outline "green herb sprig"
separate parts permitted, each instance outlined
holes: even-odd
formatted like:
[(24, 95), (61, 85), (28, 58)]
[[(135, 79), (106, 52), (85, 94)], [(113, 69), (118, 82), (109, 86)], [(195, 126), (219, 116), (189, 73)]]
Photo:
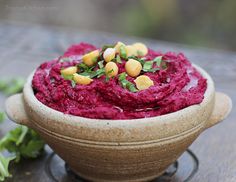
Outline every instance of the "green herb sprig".
[(127, 80), (126, 78), (127, 74), (124, 72), (120, 74), (119, 73), (119, 78), (118, 79), (120, 83), (123, 88), (127, 89), (132, 92), (137, 92), (138, 91), (133, 83)]
[[(155, 71), (167, 69), (167, 61), (162, 59), (163, 57), (161, 56), (159, 56), (154, 59), (153, 60), (144, 62), (143, 67), (143, 69), (141, 69), (145, 72), (155, 72)], [(155, 68), (153, 68), (153, 64), (154, 65), (158, 66)]]
[[(9, 163), (12, 161), (19, 162), (22, 157), (25, 158), (36, 158), (41, 155), (44, 150), (45, 143), (35, 131), (26, 127), (27, 126), (21, 126), (20, 124), (20, 126), (13, 129), (6, 134), (0, 141), (0, 151), (7, 151), (12, 154), (11, 155), (10, 157), (5, 157), (1, 152), (0, 155), (0, 181), (4, 181), (6, 177), (7, 178), (12, 176), (9, 172)], [(9, 95), (17, 93), (22, 91), (24, 83), (24, 80), (21, 78), (15, 78), (17, 79), (7, 80), (0, 80), (0, 91), (7, 95)], [(5, 113), (1, 112), (0, 113), (0, 122), (4, 121), (5, 117)]]
[(11, 153), (15, 158), (15, 162), (19, 162), (22, 157), (25, 158), (36, 158), (41, 155), (44, 148), (45, 143), (35, 131), (25, 126), (20, 126), (8, 132), (0, 141), (0, 151), (2, 151), (6, 150)]
[(121, 45), (120, 48), (120, 54), (121, 58), (126, 59), (127, 59), (127, 55), (126, 50), (124, 45)]
[(9, 95), (20, 92), (22, 89), (25, 82), (25, 80), (24, 79), (19, 77), (20, 78), (8, 79), (4, 79), (0, 80), (0, 91), (6, 95), (8, 96)]
[(0, 152), (0, 181), (5, 181), (5, 178), (11, 177), (12, 176), (9, 171), (9, 163), (15, 159), (15, 156), (7, 157), (3, 156)]

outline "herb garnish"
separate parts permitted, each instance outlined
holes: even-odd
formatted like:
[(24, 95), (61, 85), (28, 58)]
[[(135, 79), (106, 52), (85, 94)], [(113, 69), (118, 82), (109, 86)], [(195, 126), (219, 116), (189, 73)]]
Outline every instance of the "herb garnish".
[(158, 67), (162, 66), (161, 65), (163, 56), (159, 56), (157, 57), (152, 61), (155, 62)]
[[(7, 157), (3, 156), (1, 152), (0, 155), (0, 181), (4, 181), (6, 177), (11, 177), (11, 174), (9, 172), (9, 165), (10, 161), (14, 160), (15, 162), (19, 162), (22, 157), (25, 158), (36, 158), (41, 155), (44, 149), (45, 143), (35, 131), (26, 127), (27, 126), (21, 126), (20, 124), (20, 126), (13, 129), (6, 134), (0, 141), (0, 151), (4, 151), (7, 150), (13, 156)], [(22, 91), (24, 83), (24, 79), (16, 79), (18, 78), (11, 80), (0, 80), (0, 91), (8, 95), (14, 94)], [(5, 117), (4, 118), (4, 113), (0, 112), (0, 121), (3, 121)]]
[(15, 78), (13, 79), (4, 79), (0, 80), (0, 91), (2, 91), (5, 95), (9, 95), (20, 92), (21, 91), (23, 86), (25, 82), (26, 81), (22, 78)]
[(10, 161), (14, 160), (15, 158), (14, 156), (10, 157), (7, 157), (3, 156), (0, 152), (0, 181), (5, 181), (5, 178), (13, 176), (9, 173), (9, 165)]
[(118, 54), (116, 57), (116, 62), (118, 63), (122, 63), (121, 58)]
[(61, 76), (66, 80), (72, 80), (73, 79), (73, 75), (66, 75), (62, 73), (61, 72)]
[(153, 65), (153, 61), (148, 61), (144, 63), (143, 66), (143, 71), (146, 72), (148, 72), (151, 68), (152, 70)]
[(98, 66), (100, 69), (104, 67), (104, 61), (103, 60), (98, 62)]
[(124, 72), (120, 74), (118, 79), (119, 79), (120, 84), (121, 82), (122, 87), (127, 89), (132, 92), (137, 92), (138, 91), (133, 83), (132, 83), (126, 79), (127, 74)]
[(104, 65), (103, 66), (103, 61), (99, 61), (98, 64), (98, 65), (100, 69), (98, 69), (95, 71), (92, 70), (97, 66), (89, 67), (83, 63), (81, 63), (77, 65), (80, 69), (81, 72), (78, 74), (85, 76), (89, 76), (91, 78), (98, 77), (98, 78), (104, 74), (105, 74)]
[(142, 67), (144, 65), (146, 58), (140, 58), (136, 56), (129, 56), (128, 59), (132, 59), (136, 60), (141, 63)]
[(121, 58), (126, 59), (127, 59), (127, 55), (126, 50), (124, 45), (121, 45), (120, 48), (120, 54)]
[(0, 141), (0, 151), (7, 150), (15, 156), (15, 161), (18, 162), (20, 161), (21, 157), (26, 158), (36, 158), (41, 154), (45, 144), (43, 141), (35, 131), (25, 126), (20, 126), (12, 130), (5, 135)]
[[(143, 67), (142, 71), (143, 70), (145, 72), (154, 72), (158, 70), (163, 70), (167, 68), (167, 62), (166, 60), (162, 60), (163, 57), (161, 56), (156, 57), (154, 60), (151, 61), (148, 61), (144, 62)], [(157, 67), (155, 68), (153, 68), (153, 66), (155, 63)]]
[(62, 73), (61, 72), (61, 76), (66, 80), (70, 80), (71, 81), (71, 85), (73, 88), (77, 85), (76, 84), (73, 79), (73, 75), (66, 75)]
[(156, 64), (156, 65), (162, 69), (162, 70), (167, 69), (168, 65), (167, 66), (168, 60), (163, 60), (163, 56), (159, 56), (157, 57), (153, 60)]
[(77, 67), (78, 67), (80, 71), (86, 71), (90, 69), (90, 67), (83, 63), (79, 63), (78, 65), (77, 63)]

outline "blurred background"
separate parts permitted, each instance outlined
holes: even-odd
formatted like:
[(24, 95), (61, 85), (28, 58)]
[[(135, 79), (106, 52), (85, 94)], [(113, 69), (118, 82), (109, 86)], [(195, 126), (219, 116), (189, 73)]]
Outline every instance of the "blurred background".
[(82, 30), (91, 30), (102, 31), (149, 38), (174, 42), (206, 47), (230, 50), (236, 50), (236, 41), (234, 36), (236, 31), (236, 0), (200, 0), (196, 1), (182, 0), (66, 0), (0, 0), (0, 21), (16, 22), (20, 22), (47, 25), (55, 25), (65, 27), (70, 27)]

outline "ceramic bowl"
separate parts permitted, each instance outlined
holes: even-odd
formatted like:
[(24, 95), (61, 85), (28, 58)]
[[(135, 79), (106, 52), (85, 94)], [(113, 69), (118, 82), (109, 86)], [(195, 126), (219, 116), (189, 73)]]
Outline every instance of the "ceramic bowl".
[(156, 117), (127, 120), (110, 120), (92, 119), (64, 114), (58, 111), (52, 109), (39, 102), (34, 95), (31, 85), (33, 74), (29, 77), (27, 82), (24, 87), (23, 94), (14, 95), (7, 99), (6, 104), (6, 111), (10, 119), (20, 124), (25, 125), (36, 130), (51, 148), (64, 160), (68, 163), (72, 170), (82, 177), (92, 181), (124, 181), (148, 181), (161, 175), (166, 169), (171, 164), (180, 156), (199, 135), (203, 131), (219, 122), (225, 118), (231, 110), (232, 104), (231, 100), (226, 94), (215, 92), (214, 85), (211, 77), (202, 69), (195, 65), (195, 66), (207, 80), (207, 89), (201, 104), (190, 106), (184, 109), (168, 114)]

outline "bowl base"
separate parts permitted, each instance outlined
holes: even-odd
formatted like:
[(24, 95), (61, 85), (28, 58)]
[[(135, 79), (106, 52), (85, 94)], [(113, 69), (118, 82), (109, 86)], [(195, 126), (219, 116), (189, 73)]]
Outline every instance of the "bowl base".
[[(79, 174), (69, 167), (69, 165), (65, 163), (62, 159), (53, 152), (54, 153), (51, 153), (47, 160), (45, 164), (45, 167), (46, 173), (51, 180), (55, 182), (61, 182), (59, 181), (70, 182), (87, 182), (91, 181), (98, 182), (113, 182), (111, 181), (117, 182), (118, 180), (113, 180), (95, 179), (88, 176), (86, 176)], [(198, 170), (199, 161), (195, 155), (192, 151), (188, 149), (183, 155), (189, 158), (192, 163), (182, 163), (182, 159), (177, 161), (171, 165), (169, 167), (167, 170), (160, 173), (158, 173), (153, 176), (149, 176), (145, 178), (134, 179), (130, 180), (120, 180), (118, 181), (121, 182), (144, 182), (148, 181), (155, 182), (169, 182), (173, 180), (174, 176), (178, 176), (178, 171), (180, 170), (181, 172), (181, 166), (183, 165), (192, 166), (192, 168), (189, 172), (188, 176), (183, 177), (181, 178), (183, 182), (189, 182), (196, 173)]]

